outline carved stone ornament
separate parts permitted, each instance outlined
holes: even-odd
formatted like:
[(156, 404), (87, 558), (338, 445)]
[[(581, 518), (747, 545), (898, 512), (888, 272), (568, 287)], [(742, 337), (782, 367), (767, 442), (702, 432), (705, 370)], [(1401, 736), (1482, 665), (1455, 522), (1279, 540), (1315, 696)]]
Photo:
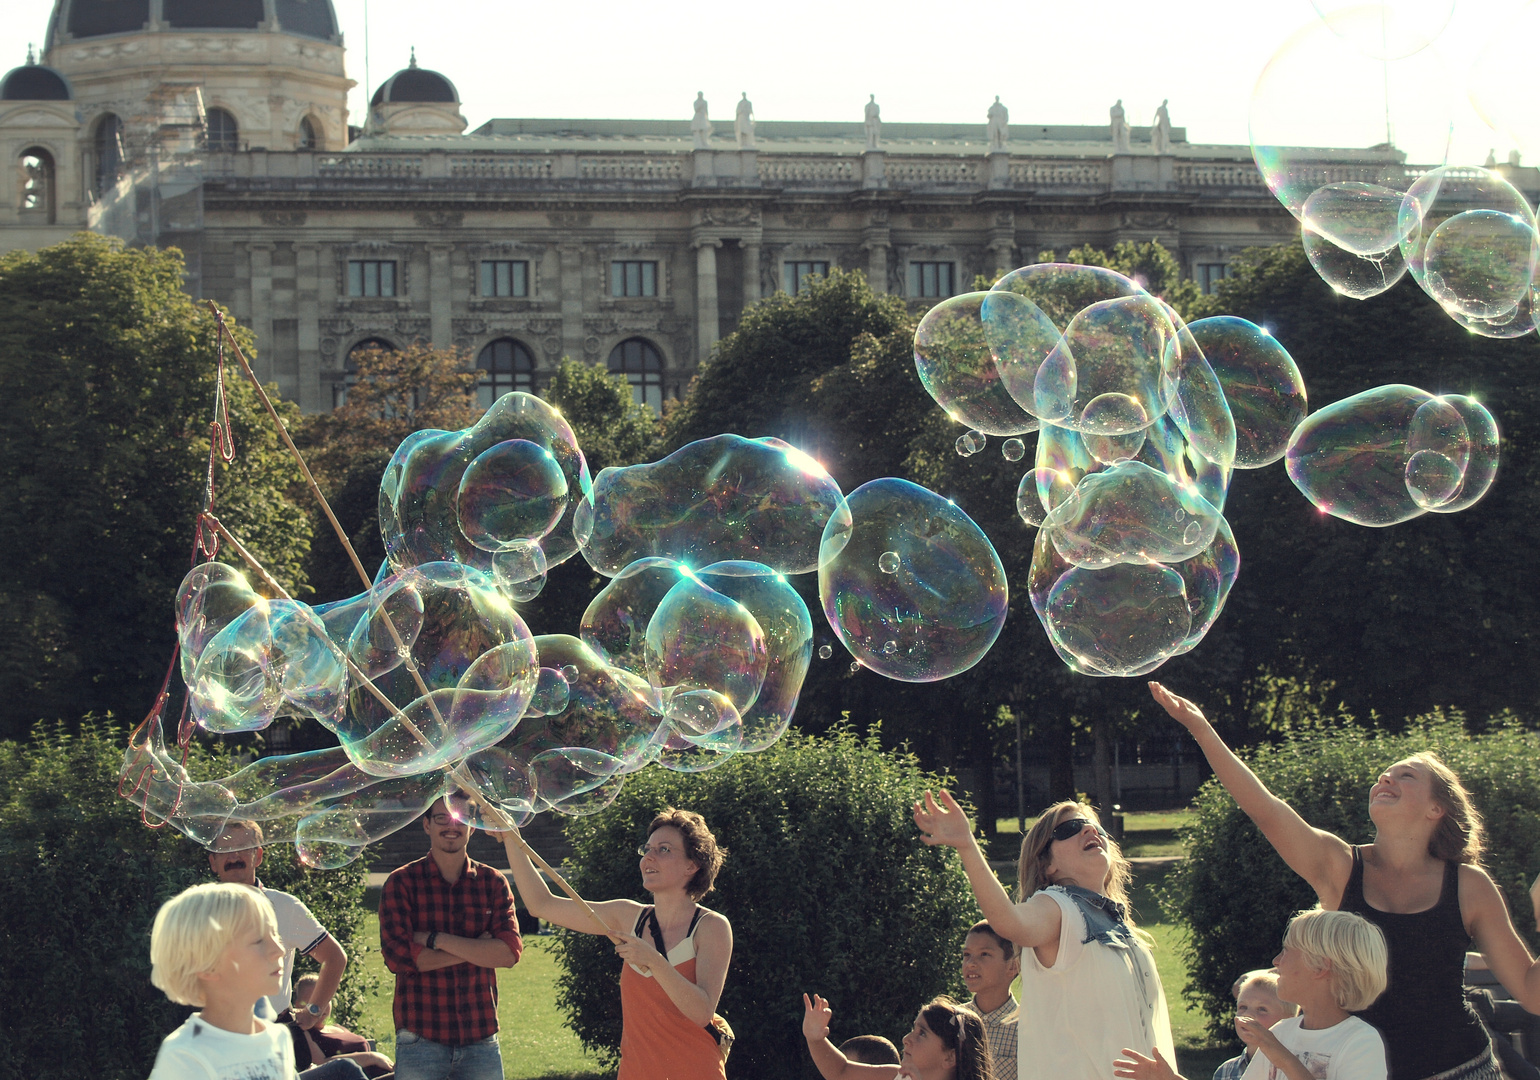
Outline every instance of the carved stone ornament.
[(463, 224), (464, 212), (444, 210), (427, 210), (414, 212), (414, 218), (418, 226), (425, 228), (459, 228)]
[(269, 210), (260, 212), (260, 217), (263, 224), (271, 227), (284, 228), (296, 228), (303, 227), (307, 221), (307, 212), (298, 210)]
[(1171, 213), (1149, 212), (1142, 213), (1125, 211), (1122, 215), (1122, 228), (1133, 228), (1170, 229), (1176, 228), (1175, 216)]

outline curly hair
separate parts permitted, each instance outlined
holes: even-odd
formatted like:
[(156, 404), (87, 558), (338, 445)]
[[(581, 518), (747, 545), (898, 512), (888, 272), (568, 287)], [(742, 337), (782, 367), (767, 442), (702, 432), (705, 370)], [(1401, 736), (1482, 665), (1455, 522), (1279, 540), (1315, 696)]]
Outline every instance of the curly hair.
[(645, 840), (661, 827), (672, 827), (680, 832), (684, 840), (686, 858), (699, 868), (686, 885), (686, 892), (692, 901), (698, 901), (713, 889), (715, 879), (729, 851), (719, 845), (702, 816), (695, 812), (666, 807), (656, 815), (646, 829)]
[(952, 1051), (956, 1056), (955, 1080), (994, 1080), (992, 1057), (982, 1020), (972, 1008), (946, 996), (939, 996), (920, 1009), (920, 1015), (926, 1025), (948, 1051)]

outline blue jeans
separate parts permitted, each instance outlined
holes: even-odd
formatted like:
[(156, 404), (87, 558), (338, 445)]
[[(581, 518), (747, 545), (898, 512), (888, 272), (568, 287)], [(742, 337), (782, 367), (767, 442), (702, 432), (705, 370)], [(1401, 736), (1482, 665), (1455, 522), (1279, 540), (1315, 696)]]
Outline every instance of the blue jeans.
[(462, 1046), (450, 1046), (428, 1040), (408, 1030), (398, 1029), (396, 1033), (396, 1058), (395, 1073), (397, 1080), (503, 1080), (503, 1069), (497, 1035)]

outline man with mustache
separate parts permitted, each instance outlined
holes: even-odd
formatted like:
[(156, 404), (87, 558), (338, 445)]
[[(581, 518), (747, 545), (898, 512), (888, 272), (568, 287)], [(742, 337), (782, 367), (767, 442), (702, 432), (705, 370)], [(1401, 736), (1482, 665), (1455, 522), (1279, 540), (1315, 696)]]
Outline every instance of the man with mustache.
[(324, 1024), (331, 1011), (331, 1003), (348, 960), (345, 951), (296, 896), (263, 886), (256, 876), (264, 856), (262, 830), (256, 822), (231, 819), (209, 849), (209, 860), (214, 876), (222, 882), (245, 885), (264, 894), (273, 906), (285, 954), (283, 958), (281, 992), (258, 1000), (255, 1014), (270, 1021), (291, 1005), (292, 972), (296, 954), (308, 956), (320, 963), (319, 979), (307, 1008), (296, 1010), (295, 1021), (305, 1029)]

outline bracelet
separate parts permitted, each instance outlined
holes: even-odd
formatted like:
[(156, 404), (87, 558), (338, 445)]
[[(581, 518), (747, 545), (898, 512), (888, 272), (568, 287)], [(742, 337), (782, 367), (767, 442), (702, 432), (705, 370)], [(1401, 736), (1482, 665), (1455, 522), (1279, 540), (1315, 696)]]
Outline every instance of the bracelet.
[(425, 945), (426, 949), (433, 950), (435, 947), (436, 939), (438, 935), (439, 931), (433, 931), (428, 934)]

